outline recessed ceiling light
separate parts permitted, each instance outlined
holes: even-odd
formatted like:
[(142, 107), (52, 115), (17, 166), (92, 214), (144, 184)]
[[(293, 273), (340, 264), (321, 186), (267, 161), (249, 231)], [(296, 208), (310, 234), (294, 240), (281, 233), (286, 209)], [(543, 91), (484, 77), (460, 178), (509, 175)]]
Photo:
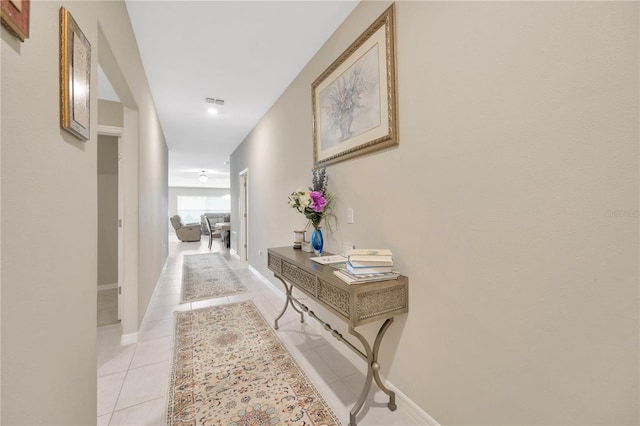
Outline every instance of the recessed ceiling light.
[(209, 114), (214, 115), (216, 115), (220, 112), (217, 109), (213, 108), (209, 108), (208, 111)]
[(213, 98), (208, 97), (204, 99), (206, 103), (212, 103), (218, 105), (224, 105), (225, 100)]

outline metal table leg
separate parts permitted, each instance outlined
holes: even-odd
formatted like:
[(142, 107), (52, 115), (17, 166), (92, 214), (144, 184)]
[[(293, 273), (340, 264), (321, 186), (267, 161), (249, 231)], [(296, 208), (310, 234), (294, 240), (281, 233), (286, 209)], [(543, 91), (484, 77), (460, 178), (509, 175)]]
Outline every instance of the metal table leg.
[[(364, 349), (364, 352), (345, 339), (343, 335), (326, 322), (321, 319), (311, 310), (292, 295), (293, 284), (289, 285), (279, 276), (274, 274), (283, 284), (285, 288), (287, 298), (284, 306), (281, 312), (275, 320), (275, 329), (278, 330), (278, 321), (285, 313), (289, 305), (297, 312), (301, 314), (301, 322), (304, 322), (304, 314), (305, 312), (312, 318), (321, 323), (324, 329), (367, 362), (367, 374), (360, 397), (350, 412), (350, 417), (349, 426), (357, 426), (356, 416), (362, 408), (365, 402), (374, 380), (380, 389), (389, 396), (388, 408), (392, 411), (396, 411), (395, 393), (383, 384), (379, 374), (380, 367), (378, 360), (378, 354), (382, 340), (387, 330), (394, 321), (393, 317), (387, 318), (379, 329), (374, 341), (373, 347), (371, 347), (365, 337), (349, 325), (349, 333), (357, 338), (361, 343)], [(296, 305), (300, 305), (300, 310)]]
[(362, 408), (370, 390), (373, 379), (381, 390), (389, 396), (388, 408), (394, 412), (397, 408), (395, 401), (395, 393), (386, 387), (382, 382), (379, 373), (380, 366), (378, 362), (378, 354), (382, 338), (393, 321), (393, 316), (385, 321), (379, 330), (375, 339), (373, 348), (372, 350), (366, 339), (352, 327), (349, 325), (349, 333), (358, 338), (362, 344), (366, 352), (366, 357), (368, 365), (367, 374), (361, 395), (350, 413), (350, 419), (349, 426), (357, 426), (356, 416)]
[(281, 278), (277, 275), (273, 275), (282, 282), (285, 288), (286, 292), (286, 299), (285, 304), (281, 312), (275, 320), (274, 328), (277, 330), (279, 329), (278, 322), (283, 315), (286, 311), (289, 305), (297, 312), (301, 315), (300, 323), (304, 323), (304, 313), (296, 307), (294, 303), (293, 304), (294, 299), (292, 295), (293, 285), (289, 285)]

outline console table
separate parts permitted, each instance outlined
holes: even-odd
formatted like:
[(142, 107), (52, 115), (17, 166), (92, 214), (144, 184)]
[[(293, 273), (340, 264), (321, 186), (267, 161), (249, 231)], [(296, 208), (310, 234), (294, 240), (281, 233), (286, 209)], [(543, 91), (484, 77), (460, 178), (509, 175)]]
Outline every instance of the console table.
[[(278, 321), (285, 313), (289, 305), (300, 314), (300, 321), (304, 323), (304, 312), (322, 324), (324, 329), (366, 361), (368, 366), (366, 379), (360, 396), (350, 413), (350, 426), (356, 426), (356, 416), (364, 404), (373, 380), (381, 390), (389, 396), (388, 408), (392, 411), (396, 410), (395, 393), (382, 384), (379, 373), (378, 353), (384, 335), (396, 316), (408, 312), (408, 277), (402, 276), (393, 280), (352, 284), (348, 284), (334, 275), (335, 268), (328, 265), (322, 265), (312, 261), (313, 254), (287, 247), (268, 248), (268, 267), (283, 284), (286, 292), (286, 299), (284, 307), (275, 321), (275, 329), (278, 330)], [(363, 348), (359, 349), (292, 295), (294, 287), (313, 299), (348, 324), (348, 332), (359, 340)], [(384, 320), (371, 346), (364, 336), (355, 330), (355, 327), (380, 320)]]

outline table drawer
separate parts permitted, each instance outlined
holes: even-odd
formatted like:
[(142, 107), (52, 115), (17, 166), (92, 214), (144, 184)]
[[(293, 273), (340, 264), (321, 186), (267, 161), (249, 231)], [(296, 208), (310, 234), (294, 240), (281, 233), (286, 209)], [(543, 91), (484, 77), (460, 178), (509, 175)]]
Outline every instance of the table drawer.
[(280, 257), (274, 256), (270, 253), (268, 255), (268, 268), (274, 272), (279, 273), (283, 272), (282, 271), (282, 260)]
[(316, 279), (314, 275), (282, 259), (281, 264), (281, 275), (297, 287), (310, 294), (311, 296), (316, 297)]
[(350, 293), (339, 288), (330, 283), (323, 281), (322, 279), (318, 279), (317, 290), (317, 299), (335, 310), (337, 314), (341, 314), (347, 322), (350, 320)]
[(408, 291), (406, 283), (392, 286), (371, 291), (365, 291), (358, 294), (356, 302), (357, 308), (356, 319), (357, 323), (363, 323), (367, 322), (374, 317), (382, 318), (396, 315), (400, 313), (408, 312)]

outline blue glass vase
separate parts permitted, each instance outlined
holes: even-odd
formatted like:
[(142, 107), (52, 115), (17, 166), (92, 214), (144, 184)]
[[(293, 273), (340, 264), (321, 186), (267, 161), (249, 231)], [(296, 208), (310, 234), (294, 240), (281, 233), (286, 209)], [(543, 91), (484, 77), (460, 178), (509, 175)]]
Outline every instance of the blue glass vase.
[(320, 228), (314, 228), (311, 238), (311, 244), (313, 249), (316, 256), (320, 256), (322, 254), (323, 248), (323, 237), (322, 232)]

